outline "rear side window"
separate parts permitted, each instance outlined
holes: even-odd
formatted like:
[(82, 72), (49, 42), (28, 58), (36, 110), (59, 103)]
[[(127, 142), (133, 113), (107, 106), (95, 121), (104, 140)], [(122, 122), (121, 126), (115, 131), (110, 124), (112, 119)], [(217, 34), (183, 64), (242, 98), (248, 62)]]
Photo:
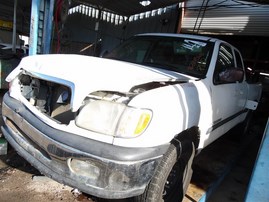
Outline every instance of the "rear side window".
[(232, 50), (230, 47), (224, 44), (223, 43), (220, 47), (217, 61), (217, 65), (216, 68), (221, 71), (222, 70), (223, 70), (234, 67), (235, 66), (234, 64), (234, 60)]
[(222, 78), (226, 78), (229, 73), (229, 69), (230, 70), (235, 67), (234, 61), (234, 57), (233, 52), (231, 47), (225, 44), (221, 44), (219, 48), (219, 51), (217, 60), (214, 73), (213, 79), (213, 83), (216, 84), (221, 84), (230, 83), (230, 81)]
[(237, 63), (236, 67), (240, 69), (243, 69), (243, 65), (242, 60), (238, 51), (236, 49), (235, 51), (235, 55), (236, 63)]

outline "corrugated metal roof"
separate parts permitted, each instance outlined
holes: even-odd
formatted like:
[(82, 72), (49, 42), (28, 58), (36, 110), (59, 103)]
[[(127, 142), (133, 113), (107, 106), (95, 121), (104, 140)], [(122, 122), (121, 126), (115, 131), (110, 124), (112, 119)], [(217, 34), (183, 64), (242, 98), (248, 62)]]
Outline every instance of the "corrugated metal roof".
[(118, 0), (114, 1), (110, 0), (73, 0), (73, 2), (92, 6), (96, 6), (101, 9), (112, 12), (119, 15), (126, 16), (130, 16), (136, 14), (137, 14), (148, 11), (173, 5), (183, 1), (184, 0), (150, 0), (150, 5), (146, 6), (141, 5), (142, 0)]
[(189, 0), (186, 4), (185, 10), (185, 14), (184, 18), (182, 22), (182, 32), (190, 33), (211, 34), (243, 35), (269, 36), (269, 5), (262, 5), (254, 3), (243, 1), (238, 1), (230, 0), (226, 1), (218, 0), (212, 0), (206, 5), (207, 0), (202, 4), (203, 1)]

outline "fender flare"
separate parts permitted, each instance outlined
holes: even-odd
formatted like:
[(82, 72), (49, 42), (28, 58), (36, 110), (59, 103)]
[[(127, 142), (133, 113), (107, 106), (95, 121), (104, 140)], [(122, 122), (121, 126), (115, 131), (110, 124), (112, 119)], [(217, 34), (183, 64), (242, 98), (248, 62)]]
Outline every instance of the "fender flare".
[(172, 139), (171, 144), (175, 145), (178, 151), (178, 159), (184, 153), (189, 152), (192, 148), (192, 143), (194, 144), (195, 148), (196, 149), (197, 149), (199, 144), (200, 138), (200, 132), (199, 127), (195, 126), (192, 127), (182, 132)]

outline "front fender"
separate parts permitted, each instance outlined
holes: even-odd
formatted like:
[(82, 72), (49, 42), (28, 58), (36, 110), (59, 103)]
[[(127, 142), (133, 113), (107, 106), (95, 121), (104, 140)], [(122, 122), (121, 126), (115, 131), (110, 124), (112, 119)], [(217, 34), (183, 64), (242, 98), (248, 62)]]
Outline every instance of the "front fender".
[(146, 108), (152, 110), (153, 116), (151, 121), (147, 129), (139, 136), (135, 138), (128, 139), (118, 138), (114, 138), (114, 144), (119, 145), (131, 147), (147, 147), (160, 145), (170, 143), (173, 138), (178, 134), (187, 129), (198, 125), (201, 110), (198, 91), (196, 87), (193, 83), (185, 83), (181, 84), (171, 85), (150, 90), (140, 94), (134, 97), (129, 103), (129, 105), (134, 107), (141, 108)]

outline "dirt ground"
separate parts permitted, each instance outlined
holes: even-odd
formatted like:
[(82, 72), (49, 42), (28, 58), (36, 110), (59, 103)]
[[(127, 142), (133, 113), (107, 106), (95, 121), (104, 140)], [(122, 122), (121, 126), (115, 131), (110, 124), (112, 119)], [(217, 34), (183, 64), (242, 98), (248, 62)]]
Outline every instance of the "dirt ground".
[[(106, 202), (110, 201), (125, 202), (128, 200), (109, 200), (99, 199), (80, 192), (76, 189), (58, 183), (42, 175), (24, 159), (18, 155), (10, 145), (8, 145), (8, 155), (0, 155), (0, 202), (61, 202), (59, 201), (74, 202), (80, 201), (85, 202)], [(253, 166), (255, 162), (256, 154), (259, 147), (259, 140), (263, 132), (264, 122), (260, 125), (256, 126), (256, 132), (260, 137), (251, 143), (247, 148), (243, 155), (237, 161), (231, 171), (212, 195), (207, 201), (212, 202), (243, 202), (245, 194), (247, 189)], [(207, 148), (202, 156), (204, 157), (196, 159), (196, 166), (194, 163), (194, 173), (191, 187), (195, 187), (193, 195), (197, 195), (198, 191), (197, 186), (203, 187), (204, 186), (202, 181), (207, 182), (210, 176), (201, 165), (214, 166), (214, 169), (218, 172), (222, 169), (227, 169), (223, 166), (224, 158), (228, 159), (225, 143), (226, 145), (228, 140), (224, 138), (225, 139), (218, 141)], [(221, 159), (221, 161), (215, 161), (213, 164), (208, 157)], [(190, 197), (184, 199), (184, 201), (194, 202), (197, 201)], [(230, 150), (234, 149), (238, 146), (236, 145), (232, 149), (230, 146)], [(0, 104), (2, 95), (0, 93)], [(234, 154), (232, 150), (230, 154)], [(2, 124), (0, 121), (0, 127)]]
[(39, 174), (39, 172), (30, 165), (22, 158), (10, 147), (8, 154), (0, 157), (0, 202), (15, 202), (19, 201), (24, 202), (37, 201), (41, 202), (52, 201), (78, 201), (74, 191), (70, 187), (62, 185)]

